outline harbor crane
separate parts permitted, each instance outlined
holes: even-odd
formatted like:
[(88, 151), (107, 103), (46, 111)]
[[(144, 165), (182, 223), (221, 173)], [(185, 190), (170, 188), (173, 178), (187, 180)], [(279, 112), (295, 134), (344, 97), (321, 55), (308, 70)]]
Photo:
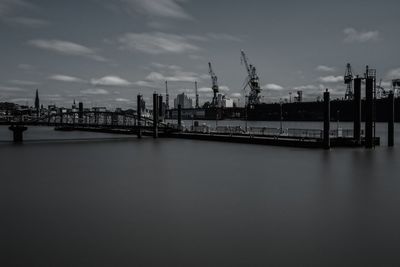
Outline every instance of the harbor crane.
[(209, 67), (209, 73), (211, 77), (213, 94), (212, 106), (214, 106), (214, 107), (218, 105), (218, 102), (217, 95), (219, 91), (218, 80), (218, 78), (214, 72), (212, 68), (211, 62), (208, 63)]
[(349, 62), (346, 66), (346, 69), (344, 77), (344, 82), (347, 86), (346, 92), (345, 95), (345, 99), (348, 100), (352, 100), (353, 98), (353, 91), (352, 84), (354, 75), (353, 77), (353, 75), (352, 68), (350, 63)]
[(248, 75), (246, 79), (246, 87), (248, 86), (250, 87), (250, 91), (248, 99), (248, 104), (250, 107), (254, 107), (254, 105), (260, 104), (260, 95), (261, 89), (258, 75), (255, 66), (249, 64), (249, 61), (244, 51), (242, 49), (241, 51), (241, 60), (243, 65), (244, 63)]

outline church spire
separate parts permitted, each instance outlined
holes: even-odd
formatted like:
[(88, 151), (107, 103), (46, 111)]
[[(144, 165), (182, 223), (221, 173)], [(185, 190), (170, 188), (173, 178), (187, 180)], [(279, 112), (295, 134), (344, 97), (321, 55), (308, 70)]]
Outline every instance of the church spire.
[(35, 105), (35, 109), (38, 110), (40, 109), (40, 103), (38, 89), (36, 89)]

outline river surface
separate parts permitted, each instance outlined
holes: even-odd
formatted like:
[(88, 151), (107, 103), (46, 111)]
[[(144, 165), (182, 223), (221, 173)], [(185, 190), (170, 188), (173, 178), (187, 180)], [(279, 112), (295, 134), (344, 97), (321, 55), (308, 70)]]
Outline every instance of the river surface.
[[(57, 132), (49, 128), (29, 128), (25, 135), (27, 141), (21, 145), (11, 144), (11, 134), (6, 127), (0, 127), (0, 266), (400, 266), (400, 125), (396, 125), (396, 145), (393, 149), (386, 146), (386, 124), (378, 124), (377, 132), (382, 138), (382, 144), (374, 150), (346, 149), (318, 150), (185, 140), (144, 138), (140, 140), (130, 136), (73, 132)], [(300, 128), (322, 128), (320, 123), (285, 123), (283, 127)], [(279, 122), (248, 123), (259, 126), (277, 127)], [(218, 125), (235, 124), (225, 120)], [(349, 128), (352, 124), (341, 124), (342, 128)]]

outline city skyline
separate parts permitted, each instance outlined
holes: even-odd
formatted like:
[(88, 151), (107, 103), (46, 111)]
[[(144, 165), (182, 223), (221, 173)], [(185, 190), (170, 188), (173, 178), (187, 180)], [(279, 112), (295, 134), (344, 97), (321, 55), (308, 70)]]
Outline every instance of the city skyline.
[(1, 0), (0, 5), (0, 27), (4, 37), (0, 47), (2, 54), (0, 92), (2, 101), (33, 104), (35, 90), (39, 88), (42, 104), (68, 105), (74, 99), (91, 106), (121, 107), (125, 108), (134, 107), (137, 93), (142, 93), (148, 103), (154, 91), (164, 94), (164, 82), (168, 80), (171, 99), (183, 92), (194, 98), (194, 80), (199, 83), (200, 102), (210, 101), (212, 97), (211, 82), (206, 64), (211, 61), (220, 83), (220, 91), (230, 97), (243, 99), (246, 74), (244, 67), (240, 62), (240, 49), (245, 50), (252, 64), (256, 66), (261, 80), (263, 101), (270, 102), (289, 97), (288, 93), (303, 90), (304, 98), (310, 100), (322, 95), (323, 88), (329, 88), (333, 97), (344, 97), (345, 89), (343, 79), (346, 63), (351, 62), (356, 74), (362, 75), (366, 64), (378, 70), (378, 80), (382, 79), (384, 87), (389, 87), (391, 79), (400, 77), (396, 46), (399, 41), (396, 12), (399, 5), (396, 1), (386, 1), (384, 5), (370, 1), (339, 1), (331, 2), (311, 1), (307, 3), (268, 1), (270, 2), (251, 1), (236, 3), (221, 1), (137, 0), (106, 1), (94, 0), (60, 2), (31, 0)]

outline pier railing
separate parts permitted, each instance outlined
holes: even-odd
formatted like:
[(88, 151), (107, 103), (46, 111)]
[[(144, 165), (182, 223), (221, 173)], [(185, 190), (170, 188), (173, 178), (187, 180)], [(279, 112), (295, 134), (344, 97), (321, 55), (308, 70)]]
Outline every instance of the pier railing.
[[(272, 137), (284, 137), (299, 138), (322, 139), (323, 137), (323, 130), (319, 129), (310, 129), (288, 128), (282, 128), (260, 127), (250, 127), (246, 129), (239, 126), (219, 126), (212, 128), (206, 125), (192, 126), (185, 131), (196, 133), (209, 134), (241, 135), (259, 136)], [(353, 129), (343, 129), (339, 128), (339, 129), (330, 130), (330, 136), (333, 138), (349, 138), (353, 137)]]

